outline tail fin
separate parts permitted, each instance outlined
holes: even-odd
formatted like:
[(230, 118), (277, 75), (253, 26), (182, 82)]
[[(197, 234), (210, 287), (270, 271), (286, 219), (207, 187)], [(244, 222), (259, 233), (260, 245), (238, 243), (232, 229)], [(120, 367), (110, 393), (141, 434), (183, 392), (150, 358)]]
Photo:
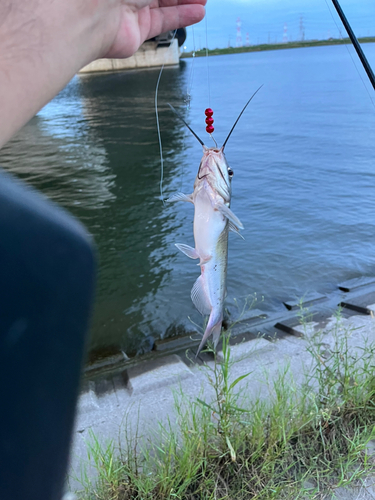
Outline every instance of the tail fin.
[(211, 334), (213, 335), (214, 348), (216, 349), (220, 336), (223, 318), (221, 314), (219, 321), (212, 325), (211, 316), (212, 318), (212, 313), (211, 313), (209, 321), (201, 342), (199, 346), (195, 357), (197, 357)]

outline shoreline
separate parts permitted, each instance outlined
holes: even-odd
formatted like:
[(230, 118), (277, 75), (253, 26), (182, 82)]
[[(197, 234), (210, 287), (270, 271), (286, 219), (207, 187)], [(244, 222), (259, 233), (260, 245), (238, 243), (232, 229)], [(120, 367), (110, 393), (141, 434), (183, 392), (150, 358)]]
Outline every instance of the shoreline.
[[(208, 55), (212, 56), (215, 55), (224, 55), (240, 53), (255, 52), (291, 49), (297, 48), (314, 47), (334, 45), (352, 44), (349, 38), (345, 38), (344, 39), (312, 40), (281, 43), (252, 45), (247, 47), (232, 47), (224, 48), (208, 49)], [(204, 48), (193, 52), (187, 52), (181, 53), (180, 58), (202, 57), (206, 55), (206, 49)], [(365, 37), (358, 38), (360, 43), (375, 43), (375, 36)]]
[[(230, 314), (226, 319), (225, 331), (231, 330), (234, 344), (250, 341), (257, 339), (260, 330), (269, 341), (297, 335), (294, 327), (300, 324), (298, 312), (302, 303), (304, 307), (308, 307), (311, 313), (322, 319), (333, 312), (339, 303), (350, 314), (355, 313), (365, 315), (369, 314), (364, 305), (366, 301), (375, 305), (375, 276), (369, 277), (361, 276), (337, 284), (336, 290), (328, 294), (315, 291), (301, 295), (302, 299), (286, 297), (280, 302), (277, 310), (271, 311), (266, 308), (258, 309), (256, 303), (249, 307), (239, 320), (234, 309), (230, 310)], [(106, 377), (116, 376), (126, 370), (138, 369), (137, 367), (152, 364), (168, 356), (179, 356), (185, 363), (190, 364), (190, 359), (185, 357), (188, 350), (194, 353), (201, 339), (193, 329), (174, 336), (156, 340), (151, 350), (143, 354), (124, 353), (120, 348), (103, 349), (102, 355), (93, 356), (90, 361), (90, 352), (85, 365), (83, 375), (83, 392), (87, 391), (91, 383)], [(367, 298), (371, 294), (371, 301)], [(235, 323), (235, 327), (229, 325)]]

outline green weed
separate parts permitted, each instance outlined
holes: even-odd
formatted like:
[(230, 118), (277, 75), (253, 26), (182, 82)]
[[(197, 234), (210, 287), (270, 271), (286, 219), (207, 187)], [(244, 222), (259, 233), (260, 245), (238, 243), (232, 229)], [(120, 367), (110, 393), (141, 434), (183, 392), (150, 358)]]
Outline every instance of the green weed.
[(233, 364), (228, 334), (223, 335), (221, 356), (215, 354), (214, 363), (202, 367), (213, 390), (212, 400), (202, 396), (191, 402), (180, 393), (175, 395), (177, 424), (160, 425), (153, 439), (143, 442), (136, 435), (126, 436), (125, 444), (118, 448), (112, 442), (102, 448), (93, 434), (88, 450), (90, 460), (97, 472), (97, 481), (92, 484), (87, 474), (82, 476), (84, 490), (81, 495), (83, 500), (172, 499), (202, 500), (225, 499), (323, 499), (323, 492), (334, 492), (339, 487), (355, 484), (374, 469), (374, 460), (366, 450), (367, 443), (374, 438), (375, 386), (373, 367), (375, 346), (369, 344), (355, 350), (350, 346), (352, 331), (343, 329), (340, 312), (329, 334), (332, 341), (328, 349), (325, 340), (327, 333), (319, 332), (313, 335), (308, 329), (306, 311), (301, 309), (301, 323), (306, 329), (305, 340), (313, 362), (302, 386), (295, 383), (288, 366), (281, 367), (277, 376), (265, 381), (269, 388), (268, 397), (251, 399), (244, 396), (251, 371), (235, 379), (231, 376)]

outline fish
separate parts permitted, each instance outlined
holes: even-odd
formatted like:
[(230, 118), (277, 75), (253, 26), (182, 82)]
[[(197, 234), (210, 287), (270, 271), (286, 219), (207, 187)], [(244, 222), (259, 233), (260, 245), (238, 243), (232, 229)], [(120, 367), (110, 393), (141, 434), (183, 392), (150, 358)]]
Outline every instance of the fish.
[(244, 228), (242, 223), (230, 208), (232, 192), (231, 187), (233, 172), (225, 157), (224, 150), (228, 140), (239, 120), (248, 105), (260, 88), (251, 97), (245, 105), (221, 147), (206, 147), (202, 141), (179, 114), (170, 106), (201, 144), (203, 148), (203, 156), (200, 163), (194, 185), (193, 193), (188, 195), (180, 192), (170, 197), (167, 202), (186, 202), (194, 204), (194, 235), (195, 247), (180, 243), (175, 244), (178, 249), (188, 257), (192, 259), (198, 259), (201, 273), (195, 282), (191, 292), (191, 299), (197, 309), (201, 314), (210, 316), (196, 354), (197, 357), (208, 339), (212, 335), (215, 350), (219, 341), (223, 319), (224, 304), (227, 294), (228, 236), (231, 231), (242, 237), (239, 230)]

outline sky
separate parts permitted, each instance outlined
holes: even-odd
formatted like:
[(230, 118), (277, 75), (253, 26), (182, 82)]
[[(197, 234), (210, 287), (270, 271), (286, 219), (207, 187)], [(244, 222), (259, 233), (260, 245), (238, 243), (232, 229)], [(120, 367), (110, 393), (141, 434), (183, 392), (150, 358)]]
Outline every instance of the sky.
[[(337, 15), (331, 0), (208, 0), (206, 8), (207, 16), (207, 46), (211, 49), (237, 45), (237, 19), (240, 18), (242, 44), (279, 43), (286, 39), (290, 41), (300, 40), (304, 34), (305, 39), (315, 39), (340, 38), (339, 28), (346, 37), (346, 33)], [(340, 0), (340, 4), (357, 36), (375, 36), (375, 0)], [(206, 19), (192, 28), (187, 28), (187, 38), (185, 44), (187, 51), (196, 50), (206, 47)]]

